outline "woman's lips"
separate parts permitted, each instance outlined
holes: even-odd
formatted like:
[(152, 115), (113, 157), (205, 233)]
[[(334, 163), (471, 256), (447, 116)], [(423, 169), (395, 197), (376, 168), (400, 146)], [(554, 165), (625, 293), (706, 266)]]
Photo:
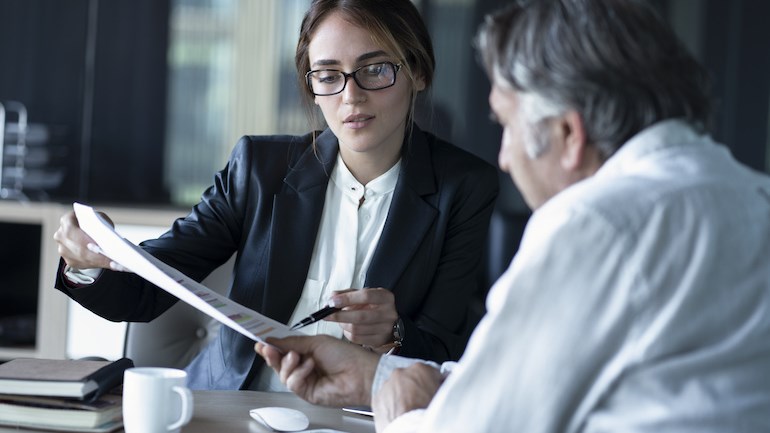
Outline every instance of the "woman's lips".
[(359, 115), (351, 115), (346, 118), (343, 123), (347, 127), (353, 129), (357, 129), (365, 127), (375, 116), (358, 114)]

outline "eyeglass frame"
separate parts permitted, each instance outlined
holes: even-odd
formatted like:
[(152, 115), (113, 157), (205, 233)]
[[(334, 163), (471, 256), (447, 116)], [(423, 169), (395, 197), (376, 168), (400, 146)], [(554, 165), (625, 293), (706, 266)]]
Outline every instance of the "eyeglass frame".
[[(357, 86), (361, 89), (369, 91), (373, 91), (385, 89), (394, 86), (396, 82), (398, 73), (404, 64), (398, 63), (398, 64), (388, 61), (382, 61), (368, 64), (361, 66), (349, 73), (336, 69), (317, 69), (308, 71), (305, 75), (306, 83), (311, 93), (316, 96), (332, 96), (341, 93), (345, 90), (349, 78), (353, 78)], [(381, 65), (384, 64), (389, 64), (394, 70), (392, 83), (386, 86), (373, 89), (370, 89), (363, 87), (356, 77), (356, 74), (363, 69), (375, 65)], [(316, 94), (312, 87), (310, 74), (317, 72), (324, 72), (324, 71), (341, 73), (343, 75), (344, 81), (342, 88), (338, 91), (334, 93), (322, 94)]]

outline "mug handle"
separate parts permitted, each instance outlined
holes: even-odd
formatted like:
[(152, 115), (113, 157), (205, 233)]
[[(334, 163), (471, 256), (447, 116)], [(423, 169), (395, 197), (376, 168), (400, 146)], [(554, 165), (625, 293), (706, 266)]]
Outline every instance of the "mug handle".
[(181, 386), (175, 386), (171, 389), (179, 395), (181, 400), (181, 412), (179, 420), (166, 427), (169, 432), (180, 428), (185, 425), (191, 420), (193, 412), (192, 407), (192, 395), (189, 388)]

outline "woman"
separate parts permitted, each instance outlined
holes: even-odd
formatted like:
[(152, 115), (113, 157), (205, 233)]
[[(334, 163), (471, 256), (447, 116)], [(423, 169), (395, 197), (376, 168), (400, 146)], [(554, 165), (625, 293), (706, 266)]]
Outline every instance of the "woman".
[[(498, 190), (496, 169), (479, 159), (420, 130), (412, 121), (417, 94), (430, 86), (435, 65), (429, 35), (416, 9), (409, 0), (383, 2), (370, 0), (314, 0), (303, 21), (296, 53), (296, 64), (306, 99), (319, 107), (328, 128), (303, 136), (245, 136), (236, 145), (226, 166), (187, 217), (177, 221), (166, 235), (143, 243), (142, 248), (198, 281), (237, 252), (230, 297), (240, 303), (284, 323), (293, 323), (329, 302), (343, 310), (303, 330), (334, 335), (382, 353), (397, 348), (401, 355), (441, 361), (458, 358), (465, 346), (468, 314), (492, 208)], [(135, 275), (104, 270), (94, 281), (78, 279), (79, 269), (111, 267), (108, 259), (88, 249), (89, 239), (78, 227), (74, 214), (66, 214), (55, 236), (64, 263), (60, 268), (56, 287), (86, 307), (109, 320), (151, 321), (177, 300)], [(217, 339), (189, 364), (190, 387), (206, 389), (285, 389), (253, 352), (253, 342), (224, 326)]]

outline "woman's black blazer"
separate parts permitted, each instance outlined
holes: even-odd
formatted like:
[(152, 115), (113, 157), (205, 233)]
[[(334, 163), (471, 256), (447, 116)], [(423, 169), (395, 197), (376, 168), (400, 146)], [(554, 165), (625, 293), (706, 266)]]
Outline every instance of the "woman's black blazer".
[[(220, 172), (189, 215), (176, 221), (170, 230), (159, 238), (141, 243), (145, 250), (199, 282), (237, 251), (230, 298), (283, 323), (288, 321), (298, 301), (305, 282), (322, 213), (330, 173), (337, 159), (338, 140), (329, 129), (317, 135), (314, 149), (312, 136), (245, 136), (237, 143), (225, 168)], [(488, 163), (415, 127), (403, 148), (402, 166), (386, 221), (365, 279), (366, 287), (384, 287), (393, 291), (397, 310), (405, 325), (405, 338), (400, 355), (440, 361), (459, 358), (467, 341), (469, 306), (476, 291), (491, 213), (498, 191), (497, 170)], [(56, 287), (98, 315), (114, 321), (151, 321), (177, 301), (174, 297), (133, 274), (105, 271), (93, 285), (75, 289), (68, 286), (59, 271)], [(190, 386), (199, 389), (236, 389), (248, 387), (262, 361), (253, 351), (253, 341), (223, 325), (217, 338), (187, 366)]]

